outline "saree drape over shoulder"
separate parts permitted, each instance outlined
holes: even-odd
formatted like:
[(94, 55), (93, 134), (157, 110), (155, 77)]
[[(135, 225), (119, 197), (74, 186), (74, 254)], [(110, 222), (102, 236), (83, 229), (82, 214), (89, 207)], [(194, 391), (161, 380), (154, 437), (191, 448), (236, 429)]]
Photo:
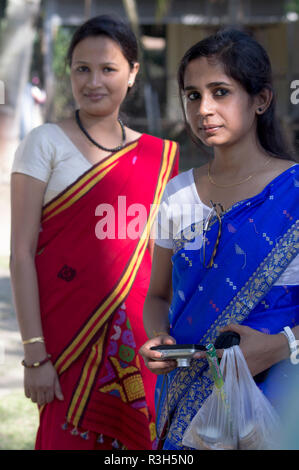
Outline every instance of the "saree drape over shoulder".
[[(200, 220), (183, 230), (176, 239), (173, 260), (173, 298), (169, 313), (169, 317), (171, 328), (170, 333), (176, 340), (178, 344), (195, 343), (201, 344), (214, 343), (220, 328), (231, 323), (244, 324), (268, 334), (276, 334), (286, 326), (294, 327), (299, 324), (299, 272), (295, 285), (274, 285), (299, 252), (299, 165), (294, 165), (276, 178), (265, 187), (263, 191), (254, 197), (236, 204), (222, 215), (222, 230), (219, 244), (212, 268), (204, 268), (203, 257), (203, 236), (204, 222)], [(211, 392), (213, 383), (209, 374), (207, 360), (193, 360), (189, 368), (178, 368), (169, 375), (169, 411), (171, 423), (167, 438), (158, 444), (165, 449), (183, 449), (182, 438), (187, 426)], [(298, 373), (298, 369), (287, 360), (272, 367), (266, 378), (259, 386), (275, 406), (275, 385), (284, 381), (290, 373)], [(209, 260), (214, 249), (219, 229), (219, 220), (214, 216), (204, 237), (206, 259)], [(168, 412), (164, 386), (158, 418), (158, 432), (160, 436), (166, 428)], [(156, 399), (160, 396), (162, 379), (159, 375), (156, 390)]]
[(121, 442), (127, 449), (151, 449), (154, 438), (154, 379), (139, 359), (138, 350), (146, 340), (142, 322), (142, 309), (149, 283), (151, 260), (148, 245), (150, 232), (164, 188), (169, 178), (177, 173), (177, 146), (174, 142), (163, 140), (143, 134), (139, 139), (94, 166), (43, 208), (41, 228), (36, 257), (36, 265), (38, 276), (42, 322), (46, 345), (58, 374), (64, 398), (63, 403), (56, 400), (40, 409), (40, 425), (36, 447), (45, 449), (48, 434), (58, 432), (57, 426), (66, 432), (87, 440), (90, 432), (98, 434), (100, 443), (104, 435)]

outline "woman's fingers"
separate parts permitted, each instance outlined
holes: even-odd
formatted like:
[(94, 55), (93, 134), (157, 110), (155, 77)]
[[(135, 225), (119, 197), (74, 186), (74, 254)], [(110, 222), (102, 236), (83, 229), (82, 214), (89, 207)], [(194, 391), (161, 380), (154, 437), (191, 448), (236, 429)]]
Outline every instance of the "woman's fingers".
[(51, 403), (54, 399), (54, 393), (53, 389), (51, 389), (47, 391), (45, 395), (45, 403)]
[(51, 363), (48, 363), (39, 368), (35, 370), (31, 369), (25, 371), (24, 386), (25, 396), (40, 406), (49, 403), (53, 401), (55, 397), (60, 400), (64, 399), (62, 391), (60, 385), (58, 376), (56, 371)]
[(29, 388), (25, 386), (24, 389), (24, 391), (26, 398), (30, 399), (31, 397), (30, 389)]
[(55, 395), (58, 400), (63, 401), (64, 399), (64, 398), (60, 385), (58, 377), (56, 377), (54, 385), (54, 391)]
[(40, 390), (38, 390), (37, 395), (37, 404), (40, 406), (44, 405), (46, 402), (46, 392), (42, 389)]
[(35, 390), (31, 390), (30, 392), (30, 396), (31, 400), (33, 403), (37, 403), (37, 392)]
[(25, 389), (25, 396), (30, 399), (33, 403), (37, 403), (40, 406), (45, 405), (43, 404), (50, 403), (54, 398), (54, 394), (53, 389), (49, 388), (50, 389), (39, 388), (41, 389), (35, 389), (31, 388), (33, 389)]
[(239, 334), (241, 336), (243, 336), (251, 333), (252, 332), (252, 328), (251, 328), (246, 325), (242, 325), (234, 323), (232, 323), (220, 329), (221, 334), (223, 332), (232, 331)]
[(152, 347), (173, 344), (175, 344), (175, 339), (168, 335), (161, 335), (147, 341), (140, 349), (139, 352), (143, 359), (147, 368), (152, 372), (158, 375), (161, 374), (165, 374), (171, 371), (177, 367), (177, 362), (174, 360), (163, 360), (163, 354), (159, 351), (151, 349)]
[(165, 374), (173, 370), (177, 367), (177, 362), (174, 360), (169, 360), (165, 361), (148, 361), (147, 368), (157, 375), (164, 374)]

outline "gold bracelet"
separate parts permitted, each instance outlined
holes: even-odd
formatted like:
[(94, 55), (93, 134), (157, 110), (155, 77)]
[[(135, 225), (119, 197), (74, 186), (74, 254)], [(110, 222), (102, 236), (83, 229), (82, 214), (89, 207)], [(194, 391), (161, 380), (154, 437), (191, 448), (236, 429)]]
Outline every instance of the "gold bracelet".
[(32, 338), (31, 338), (27, 340), (23, 341), (23, 345), (31, 344), (36, 343), (44, 343), (45, 341), (44, 342), (44, 337), (34, 337)]

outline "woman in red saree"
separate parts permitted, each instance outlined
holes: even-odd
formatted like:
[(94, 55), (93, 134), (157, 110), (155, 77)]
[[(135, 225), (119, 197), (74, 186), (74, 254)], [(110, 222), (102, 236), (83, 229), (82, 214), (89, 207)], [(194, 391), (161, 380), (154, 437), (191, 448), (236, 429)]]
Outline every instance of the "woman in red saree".
[[(122, 24), (109, 17), (98, 17), (87, 22), (75, 33), (69, 53), (73, 94), (80, 108), (75, 117), (60, 124), (46, 124), (32, 131), (17, 151), (12, 178), (12, 243), (11, 272), (15, 302), (25, 353), (25, 394), (40, 407), (40, 422), (35, 449), (49, 450), (60, 449), (101, 449), (124, 448), (136, 450), (151, 449), (155, 438), (154, 378), (139, 359), (138, 350), (146, 340), (142, 319), (143, 304), (149, 283), (151, 264), (149, 245), (150, 231), (167, 181), (178, 172), (177, 145), (173, 142), (138, 133), (124, 126), (118, 119), (119, 108), (138, 71), (137, 59), (132, 56), (132, 33)], [(76, 158), (81, 169), (75, 177), (72, 173)], [(122, 144), (115, 148), (121, 132)], [(79, 164), (85, 158), (85, 171)], [(71, 181), (66, 185), (65, 178), (68, 174)], [(20, 233), (26, 219), (26, 228)]]

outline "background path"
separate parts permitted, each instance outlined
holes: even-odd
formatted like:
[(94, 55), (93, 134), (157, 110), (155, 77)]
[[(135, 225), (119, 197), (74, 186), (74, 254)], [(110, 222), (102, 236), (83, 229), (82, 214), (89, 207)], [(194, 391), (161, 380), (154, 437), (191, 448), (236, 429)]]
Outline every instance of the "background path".
[(23, 368), (20, 363), (23, 357), (23, 349), (15, 312), (13, 307), (9, 269), (10, 235), (10, 190), (8, 182), (0, 182), (0, 450), (29, 450), (34, 448), (35, 435), (38, 423), (38, 414), (36, 406), (24, 396), (23, 387)]
[(0, 397), (16, 389), (21, 389), (23, 386), (23, 371), (20, 362), (22, 359), (23, 351), (15, 313), (13, 307), (10, 281), (8, 263), (9, 265), (10, 211), (10, 192), (8, 183), (1, 183), (0, 186)]

